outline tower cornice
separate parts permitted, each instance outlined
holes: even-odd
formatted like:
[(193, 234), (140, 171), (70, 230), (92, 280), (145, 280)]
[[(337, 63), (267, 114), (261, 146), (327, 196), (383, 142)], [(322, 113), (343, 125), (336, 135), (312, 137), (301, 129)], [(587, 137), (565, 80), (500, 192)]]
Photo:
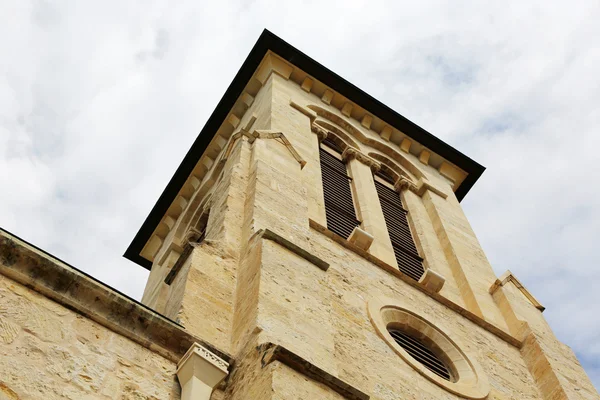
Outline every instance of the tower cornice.
[(241, 129), (239, 125), (245, 113), (252, 105), (257, 94), (272, 74), (294, 81), (305, 91), (319, 96), (322, 102), (338, 109), (345, 117), (357, 120), (361, 127), (378, 133), (381, 140), (397, 146), (399, 150), (415, 154), (426, 164), (436, 169), (452, 183), (456, 197), (461, 200), (484, 171), (484, 167), (385, 105), (270, 32), (264, 30), (230, 85), (139, 230), (124, 254), (125, 257), (147, 269), (152, 267), (149, 247), (155, 248), (168, 236), (171, 229), (169, 225), (182, 214), (194, 193), (201, 185), (204, 179), (216, 165), (216, 161), (234, 133)]

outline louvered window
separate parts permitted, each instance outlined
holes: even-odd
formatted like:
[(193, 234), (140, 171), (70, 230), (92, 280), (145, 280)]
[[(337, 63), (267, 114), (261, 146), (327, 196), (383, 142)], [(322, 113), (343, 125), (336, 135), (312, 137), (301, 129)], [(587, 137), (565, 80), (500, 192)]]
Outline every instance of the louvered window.
[(346, 164), (323, 148), (324, 145), (338, 153), (341, 153), (341, 149), (331, 140), (326, 139), (322, 142), (320, 150), (320, 161), (326, 213), (327, 227), (328, 229), (344, 238), (348, 238), (355, 227), (361, 224), (356, 218), (355, 210), (351, 190), (351, 179), (347, 173)]
[(397, 344), (403, 348), (408, 354), (428, 369), (442, 378), (451, 381), (451, 375), (449, 370), (436, 354), (424, 343), (420, 340), (399, 330), (389, 329), (388, 331)]
[[(422, 259), (418, 254), (408, 223), (407, 212), (403, 207), (399, 193), (375, 179), (375, 184), (381, 206), (399, 269), (413, 279), (418, 281), (424, 273)], [(389, 183), (393, 183), (393, 180), (386, 174), (379, 172), (375, 175)]]

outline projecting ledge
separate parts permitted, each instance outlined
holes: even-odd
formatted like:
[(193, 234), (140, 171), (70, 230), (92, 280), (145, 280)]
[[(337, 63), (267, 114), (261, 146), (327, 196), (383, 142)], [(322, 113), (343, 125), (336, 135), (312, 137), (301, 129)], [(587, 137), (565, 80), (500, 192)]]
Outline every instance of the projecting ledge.
[(323, 384), (347, 399), (354, 400), (368, 400), (370, 396), (346, 382), (327, 372), (283, 346), (271, 343), (264, 343), (256, 348), (261, 354), (261, 363), (263, 367), (273, 362), (278, 361), (287, 366), (311, 379)]
[(278, 234), (268, 229), (257, 231), (257, 235), (264, 239), (270, 240), (278, 244), (305, 259), (324, 271), (326, 271), (329, 267), (329, 263), (328, 263), (304, 249)]
[(495, 291), (499, 288), (510, 282), (514, 284), (532, 304), (536, 308), (542, 312), (546, 309), (514, 275), (509, 269), (505, 273), (492, 284), (488, 292), (493, 295)]

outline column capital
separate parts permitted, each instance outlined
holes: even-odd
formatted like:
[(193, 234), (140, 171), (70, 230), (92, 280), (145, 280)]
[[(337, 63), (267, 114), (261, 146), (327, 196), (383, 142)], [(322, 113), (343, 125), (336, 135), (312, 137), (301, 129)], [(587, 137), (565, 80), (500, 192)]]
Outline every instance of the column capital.
[(323, 128), (316, 124), (312, 123), (311, 126), (311, 131), (317, 135), (319, 142), (321, 142), (327, 138), (328, 132)]
[(381, 164), (377, 161), (363, 153), (359, 151), (359, 150), (349, 146), (343, 151), (342, 155), (342, 159), (346, 162), (355, 159), (366, 165), (370, 167), (373, 172), (377, 171), (381, 168)]
[(404, 190), (410, 190), (416, 192), (417, 188), (415, 184), (409, 179), (403, 176), (401, 176), (396, 182), (393, 187), (399, 192), (403, 191)]

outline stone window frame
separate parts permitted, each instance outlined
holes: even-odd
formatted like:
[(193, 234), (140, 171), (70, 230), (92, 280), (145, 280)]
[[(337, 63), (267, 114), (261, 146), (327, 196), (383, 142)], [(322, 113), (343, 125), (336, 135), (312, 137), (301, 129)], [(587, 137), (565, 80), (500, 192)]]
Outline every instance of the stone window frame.
[[(388, 298), (378, 298), (370, 300), (368, 306), (369, 319), (374, 326), (378, 335), (388, 344), (395, 353), (420, 374), (427, 379), (451, 393), (470, 399), (484, 399), (489, 395), (490, 387), (486, 376), (474, 357), (469, 356), (462, 345), (455, 339), (446, 334), (445, 330), (430, 321), (398, 299)], [(432, 372), (411, 356), (393, 339), (388, 330), (390, 328), (400, 328), (418, 336), (422, 340), (433, 348), (439, 351), (439, 355), (450, 370), (454, 381), (449, 381)]]

